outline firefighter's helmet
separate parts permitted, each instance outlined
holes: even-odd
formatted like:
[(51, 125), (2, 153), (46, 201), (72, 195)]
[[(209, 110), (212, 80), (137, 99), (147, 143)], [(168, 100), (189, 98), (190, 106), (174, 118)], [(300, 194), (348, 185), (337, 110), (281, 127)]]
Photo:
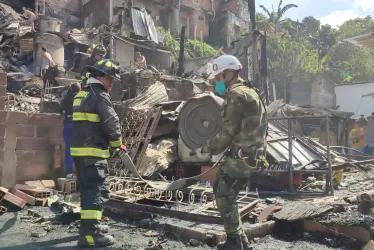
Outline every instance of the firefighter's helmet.
[(103, 60), (99, 60), (94, 66), (89, 66), (87, 71), (94, 75), (96, 73), (100, 73), (111, 77), (117, 80), (121, 79), (120, 78), (119, 73), (119, 67), (109, 59), (101, 59)]
[(102, 57), (106, 57), (105, 56), (107, 52), (107, 51), (104, 45), (100, 44), (101, 45), (97, 45), (93, 50), (92, 55), (94, 56), (98, 55)]

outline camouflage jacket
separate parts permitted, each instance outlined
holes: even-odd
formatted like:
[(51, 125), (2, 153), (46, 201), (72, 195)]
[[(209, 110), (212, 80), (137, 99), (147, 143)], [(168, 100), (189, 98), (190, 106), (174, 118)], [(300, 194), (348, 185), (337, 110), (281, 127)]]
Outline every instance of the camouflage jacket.
[(253, 153), (258, 148), (265, 146), (267, 130), (267, 119), (266, 110), (264, 105), (255, 89), (249, 87), (245, 85), (243, 80), (239, 79), (237, 83), (228, 88), (225, 94), (225, 100), (222, 107), (222, 125), (221, 129), (203, 148), (202, 152), (209, 153), (215, 155), (223, 152), (228, 146), (233, 145), (234, 147), (241, 148), (244, 152)]

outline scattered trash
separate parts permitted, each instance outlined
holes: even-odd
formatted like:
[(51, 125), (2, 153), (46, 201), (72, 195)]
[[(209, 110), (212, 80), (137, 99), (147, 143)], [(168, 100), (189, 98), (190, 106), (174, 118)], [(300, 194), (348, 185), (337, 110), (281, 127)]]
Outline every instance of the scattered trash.
[(154, 231), (148, 231), (142, 234), (145, 236), (148, 237), (155, 237), (159, 236), (159, 233)]

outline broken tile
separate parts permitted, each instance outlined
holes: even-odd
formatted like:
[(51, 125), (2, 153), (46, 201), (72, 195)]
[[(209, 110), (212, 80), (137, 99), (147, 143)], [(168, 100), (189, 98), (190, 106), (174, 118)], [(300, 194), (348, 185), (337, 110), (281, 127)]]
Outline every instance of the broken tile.
[(16, 184), (14, 188), (16, 188), (18, 190), (29, 192), (36, 192), (34, 191), (38, 189), (38, 187), (34, 185)]
[(10, 193), (6, 193), (3, 199), (16, 206), (22, 209), (25, 206), (26, 202), (26, 201)]
[(55, 188), (55, 182), (52, 180), (41, 180), (41, 182), (45, 188)]
[(12, 188), (10, 191), (11, 193), (20, 198), (26, 201), (27, 204), (31, 205), (35, 205), (35, 198), (15, 188)]

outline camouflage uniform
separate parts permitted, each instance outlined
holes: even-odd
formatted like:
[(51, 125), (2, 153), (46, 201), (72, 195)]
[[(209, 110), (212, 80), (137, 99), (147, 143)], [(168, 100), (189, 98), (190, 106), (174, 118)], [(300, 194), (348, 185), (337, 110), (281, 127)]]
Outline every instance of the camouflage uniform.
[[(202, 153), (210, 153), (214, 155), (222, 153), (227, 147), (232, 146), (236, 148), (240, 148), (247, 154), (255, 154), (256, 149), (263, 147), (266, 142), (267, 124), (266, 110), (256, 90), (245, 85), (243, 79), (238, 79), (237, 83), (229, 87), (225, 94), (225, 99), (222, 109), (222, 127), (219, 133), (202, 148)], [(238, 210), (238, 205), (236, 201), (239, 191), (243, 189), (249, 177), (251, 172), (256, 170), (254, 166), (249, 165), (247, 160), (226, 156), (220, 165), (213, 188), (217, 204), (220, 214), (224, 221), (224, 225), (227, 235), (244, 235), (242, 228), (242, 224)]]

